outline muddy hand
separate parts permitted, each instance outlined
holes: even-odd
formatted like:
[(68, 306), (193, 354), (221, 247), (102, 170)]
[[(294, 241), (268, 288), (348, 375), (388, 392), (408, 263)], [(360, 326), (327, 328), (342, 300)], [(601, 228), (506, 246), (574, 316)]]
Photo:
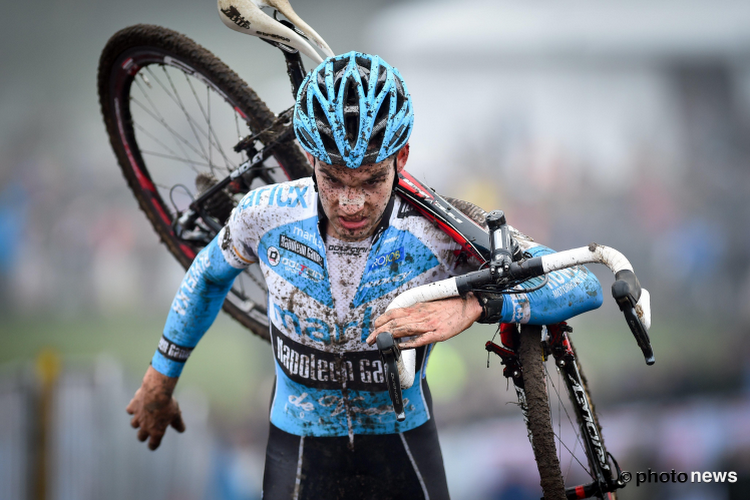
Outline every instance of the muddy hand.
[(460, 298), (454, 298), (418, 304), (405, 308), (392, 309), (377, 318), (372, 325), (376, 328), (367, 338), (367, 344), (373, 345), (378, 334), (382, 332), (391, 332), (395, 338), (410, 337), (415, 337), (399, 345), (403, 348), (412, 348), (449, 339), (464, 331), (481, 316), (481, 306), (473, 295), (469, 294), (466, 299)]
[(157, 449), (167, 429), (170, 425), (179, 432), (184, 432), (185, 428), (178, 403), (172, 394), (178, 379), (164, 376), (149, 366), (143, 380), (142, 385), (136, 392), (126, 409), (127, 413), (134, 416), (131, 420), (131, 427), (138, 429), (137, 439), (142, 442), (148, 440), (148, 447), (152, 450)]

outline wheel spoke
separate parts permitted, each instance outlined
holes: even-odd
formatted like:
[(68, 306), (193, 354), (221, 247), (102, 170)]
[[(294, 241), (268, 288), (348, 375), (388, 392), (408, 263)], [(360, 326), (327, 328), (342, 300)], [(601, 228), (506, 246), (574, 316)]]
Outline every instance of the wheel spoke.
[(186, 139), (180, 134), (167, 124), (165, 120), (161, 119), (156, 115), (146, 108), (140, 101), (133, 97), (130, 101), (135, 104), (154, 119), (166, 128), (168, 132), (178, 139), (192, 150), (199, 156), (203, 157), (208, 163), (208, 159), (199, 151)]
[(201, 173), (192, 167), (196, 166), (201, 166), (210, 167), (207, 163), (191, 160), (184, 158), (178, 156), (155, 152), (145, 150), (141, 150), (141, 153), (144, 154), (173, 160), (188, 164), (197, 173)]
[[(588, 475), (593, 479), (594, 477), (589, 468), (582, 463), (575, 454), (580, 443), (582, 449), (585, 449), (578, 426), (573, 420), (566, 406), (562, 404), (563, 398), (549, 373), (546, 363), (543, 363), (543, 366), (548, 387), (552, 387), (558, 402), (558, 430), (555, 434), (559, 445), (559, 459), (562, 463), (562, 449), (567, 450), (571, 457), (569, 461), (565, 477), (569, 474), (572, 461), (575, 460)], [(561, 429), (562, 429), (560, 407), (565, 414), (567, 420), (576, 437), (574, 441), (575, 444), (573, 450), (564, 442)]]
[(187, 112), (173, 81), (166, 69), (166, 65), (162, 65), (161, 67), (174, 93), (174, 96), (179, 107), (185, 116), (198, 144), (203, 152), (204, 157), (206, 158), (211, 165), (211, 158), (207, 155), (202, 142), (196, 131), (194, 121), (191, 115)]
[[(545, 376), (549, 383), (549, 384), (553, 389), (558, 402), (562, 401), (563, 399), (560, 393), (551, 378), (548, 369), (545, 363), (544, 366)], [(567, 408), (563, 405), (562, 407), (568, 421), (572, 429), (574, 429), (577, 441), (581, 442), (581, 438), (580, 433), (576, 425), (570, 415)]]
[(196, 102), (206, 122), (208, 129), (208, 133), (206, 137), (208, 140), (209, 154), (209, 158), (212, 158), (211, 150), (214, 145), (223, 159), (224, 159), (227, 170), (231, 170), (231, 163), (225, 153), (211, 124), (210, 111), (210, 106), (209, 87), (206, 85), (207, 93), (207, 99), (206, 97), (208, 113), (204, 109), (190, 79), (189, 79), (187, 74), (184, 75), (186, 80), (192, 92)]
[[(156, 105), (152, 100), (150, 96), (151, 93), (144, 89), (142, 84), (137, 77), (134, 81), (135, 81), (141, 92), (150, 105), (153, 112), (152, 116), (159, 122), (165, 125), (166, 121)], [(178, 147), (182, 152), (184, 156), (188, 156), (188, 155), (184, 148), (182, 143), (173, 134), (172, 137)], [(141, 72), (137, 73), (146, 84), (151, 87), (150, 83), (146, 82), (146, 78), (145, 74)], [(147, 66), (147, 69), (152, 76), (156, 79), (155, 75), (150, 70)], [(171, 149), (164, 145), (163, 145), (167, 149)], [(141, 127), (141, 130), (146, 130)], [(155, 136), (149, 135), (153, 138)]]
[[(194, 125), (197, 125), (190, 115), (185, 110), (181, 103), (176, 90), (172, 91), (171, 92), (149, 65), (145, 69), (157, 83), (162, 90), (178, 108), (180, 108), (186, 116), (187, 121), (195, 133)], [(190, 145), (193, 150), (200, 156), (203, 156), (206, 161), (210, 163), (209, 158)], [(159, 65), (167, 78), (171, 81), (166, 70), (166, 66), (162, 64)], [(200, 140), (197, 141), (202, 149), (202, 144)]]

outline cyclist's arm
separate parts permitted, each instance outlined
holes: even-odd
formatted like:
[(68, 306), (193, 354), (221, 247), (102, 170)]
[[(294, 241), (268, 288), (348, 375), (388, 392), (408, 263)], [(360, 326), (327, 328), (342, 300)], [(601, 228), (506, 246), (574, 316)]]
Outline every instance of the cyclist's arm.
[[(503, 294), (498, 323), (525, 323), (541, 325), (555, 324), (601, 306), (603, 298), (599, 280), (584, 265), (548, 274), (547, 282), (537, 290), (532, 290), (543, 284), (543, 278), (535, 278), (524, 283), (519, 288), (532, 291), (524, 293)], [(464, 299), (457, 298), (417, 304), (407, 308), (392, 309), (375, 320), (375, 328), (367, 340), (370, 345), (374, 344), (377, 335), (382, 332), (390, 332), (397, 338), (413, 336), (408, 342), (401, 343), (403, 348), (415, 347), (449, 339), (465, 330), (475, 321), (479, 319), (483, 311), (476, 297), (470, 294)], [(534, 242), (520, 233), (513, 232), (523, 250), (535, 257), (554, 252), (550, 249)]]
[[(529, 292), (503, 294), (503, 302), (500, 323), (525, 323), (537, 325), (548, 325), (558, 323), (601, 306), (603, 299), (601, 286), (596, 276), (583, 265), (549, 273), (546, 284), (537, 290)], [(534, 244), (524, 249), (533, 257), (554, 253), (552, 249), (539, 244)], [(530, 279), (517, 288), (524, 290), (529, 290), (539, 287), (544, 281), (543, 277)]]
[(152, 360), (152, 367), (160, 373), (169, 377), (179, 377), (186, 361), (195, 346), (214, 321), (235, 278), (241, 273), (242, 269), (230, 265), (225, 258), (219, 244), (227, 229), (223, 229), (196, 257), (188, 270), (172, 303), (160, 342)]
[(222, 253), (219, 243), (226, 233), (226, 228), (197, 255), (185, 276), (171, 306), (161, 339), (140, 387), (125, 410), (133, 416), (131, 426), (139, 429), (137, 437), (141, 441), (149, 440), (148, 447), (153, 450), (159, 446), (165, 432), (170, 425), (180, 432), (185, 429), (178, 403), (172, 395), (183, 367), (190, 353), (215, 319), (235, 278), (243, 269), (229, 265)]

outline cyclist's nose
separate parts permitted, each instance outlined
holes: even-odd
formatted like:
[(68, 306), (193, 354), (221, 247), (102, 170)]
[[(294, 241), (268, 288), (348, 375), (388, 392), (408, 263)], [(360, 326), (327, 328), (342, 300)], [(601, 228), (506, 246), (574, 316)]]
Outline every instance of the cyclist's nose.
[(344, 212), (348, 214), (354, 214), (358, 212), (363, 208), (365, 201), (365, 194), (361, 189), (345, 188), (339, 197), (339, 205)]

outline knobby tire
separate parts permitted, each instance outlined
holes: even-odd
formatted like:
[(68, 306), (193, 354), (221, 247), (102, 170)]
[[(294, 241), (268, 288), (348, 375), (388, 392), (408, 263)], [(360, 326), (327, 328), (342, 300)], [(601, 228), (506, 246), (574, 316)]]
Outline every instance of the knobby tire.
[[(548, 393), (541, 340), (541, 327), (526, 325), (521, 328), (519, 338), (518, 357), (521, 365), (526, 408), (525, 412), (527, 429), (540, 476), (540, 483), (545, 500), (566, 500), (565, 481), (560, 464), (551, 414), (551, 402)], [(590, 393), (587, 382), (571, 341), (569, 341), (577, 363), (581, 383), (590, 407), (593, 419), (597, 427), (604, 446), (601, 428)], [(617, 500), (616, 492), (609, 492), (597, 497), (609, 500)], [(587, 454), (588, 466), (593, 469), (595, 458)], [(565, 390), (566, 395), (572, 400), (574, 396)], [(580, 426), (581, 422), (576, 419), (576, 425)]]
[(540, 482), (545, 500), (566, 500), (565, 488), (555, 445), (555, 438), (551, 425), (551, 418), (549, 400), (547, 393), (541, 346), (541, 327), (535, 326), (524, 326), (521, 330), (518, 354), (521, 365), (526, 403), (527, 426), (533, 451), (540, 475)]

